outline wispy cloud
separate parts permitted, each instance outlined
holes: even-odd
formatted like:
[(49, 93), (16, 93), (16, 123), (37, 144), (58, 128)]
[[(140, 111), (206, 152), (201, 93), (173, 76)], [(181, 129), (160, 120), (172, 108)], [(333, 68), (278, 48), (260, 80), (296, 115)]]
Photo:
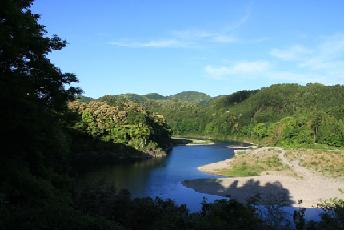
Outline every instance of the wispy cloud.
[(264, 78), (274, 80), (290, 81), (302, 83), (315, 82), (319, 82), (329, 84), (343, 82), (344, 71), (343, 56), (343, 51), (344, 47), (342, 34), (336, 34), (328, 36), (322, 37), (315, 46), (307, 46), (299, 44), (286, 47), (287, 48), (274, 48), (269, 51), (268, 57), (264, 60), (240, 62), (230, 65), (217, 66), (207, 65), (205, 67), (205, 71), (212, 79), (225, 79), (241, 77), (252, 78)]
[(308, 68), (312, 70), (329, 70), (335, 68), (341, 68), (338, 66), (343, 64), (343, 51), (344, 47), (343, 42), (343, 34), (335, 34), (330, 36), (324, 37), (320, 43), (314, 47), (309, 47), (302, 45), (296, 45), (281, 49), (274, 48), (269, 53), (274, 57), (284, 61), (294, 62), (298, 67), (304, 68)]
[(245, 61), (243, 62), (239, 62), (231, 65), (214, 67), (215, 66), (207, 65), (205, 68), (206, 73), (210, 76), (215, 79), (220, 79), (231, 76), (250, 75), (256, 75), (265, 72), (269, 70), (271, 65), (269, 62), (265, 61), (253, 61), (249, 62)]
[(193, 29), (179, 30), (172, 30), (166, 38), (161, 38), (153, 39), (146, 41), (140, 41), (134, 40), (124, 39), (108, 42), (108, 44), (121, 47), (140, 48), (167, 48), (190, 47), (198, 47), (202, 46), (206, 44), (229, 44), (243, 41), (246, 42), (261, 42), (265, 40), (261, 38), (259, 39), (242, 40), (237, 37), (233, 35), (233, 31), (239, 28), (249, 20), (251, 13), (251, 4), (246, 9), (244, 15), (236, 21), (229, 23), (228, 25), (216, 30)]
[(328, 76), (313, 72), (301, 72), (294, 70), (289, 71), (281, 70), (274, 65), (268, 61), (264, 61), (260, 61), (244, 62), (240, 62), (232, 65), (224, 66), (219, 66), (215, 67), (210, 65), (205, 66), (205, 70), (209, 77), (216, 80), (222, 80), (235, 78), (248, 79), (262, 79), (278, 81), (283, 81), (303, 83), (314, 82), (328, 83), (331, 84), (335, 82), (328, 78)]
[(296, 45), (282, 49), (272, 49), (270, 53), (273, 57), (277, 58), (280, 60), (294, 64), (299, 71), (303, 71), (309, 73), (313, 73), (315, 77), (321, 75), (328, 79), (337, 79), (338, 81), (343, 78), (344, 73), (343, 70), (343, 58), (344, 42), (343, 34), (337, 33), (329, 36), (323, 36), (319, 41), (319, 43), (312, 47), (310, 46)]
[(278, 58), (278, 59), (290, 61), (291, 60), (298, 60), (307, 55), (311, 55), (313, 52), (313, 50), (307, 48), (301, 45), (295, 45), (285, 49), (279, 49), (275, 48), (270, 51), (270, 54), (274, 57)]
[(343, 69), (343, 49), (344, 51), (343, 34), (335, 34), (335, 35), (324, 37), (322, 42), (315, 48), (313, 55), (308, 56), (304, 56), (302, 60), (297, 64), (301, 67), (307, 68), (320, 71), (324, 70), (326, 71), (333, 72), (336, 70)]
[(121, 47), (129, 47), (133, 48), (148, 47), (155, 48), (174, 47), (188, 47), (189, 45), (188, 43), (174, 39), (162, 39), (158, 40), (153, 40), (140, 42), (124, 41), (119, 41), (109, 42), (110, 45), (113, 45)]
[(190, 47), (200, 47), (200, 45), (211, 44), (225, 44), (234, 43), (239, 41), (239, 39), (232, 35), (215, 32), (206, 31), (198, 30), (184, 30), (180, 31), (172, 31), (169, 37), (164, 39), (154, 39), (146, 41), (132, 41), (127, 39), (125, 40), (121, 40), (109, 42), (108, 44), (123, 47), (139, 48), (142, 47), (165, 48)]
[(177, 31), (172, 31), (171, 33), (173, 37), (180, 41), (188, 42), (189, 44), (193, 44), (195, 45), (200, 44), (211, 43), (220, 44), (224, 44), (235, 43), (241, 41), (237, 37), (231, 34), (215, 31), (215, 32), (203, 30), (181, 30)]
[(240, 27), (248, 21), (252, 13), (252, 8), (253, 2), (249, 2), (251, 3), (246, 7), (244, 15), (238, 20), (231, 23), (227, 26), (224, 29), (225, 33), (226, 32), (232, 31)]

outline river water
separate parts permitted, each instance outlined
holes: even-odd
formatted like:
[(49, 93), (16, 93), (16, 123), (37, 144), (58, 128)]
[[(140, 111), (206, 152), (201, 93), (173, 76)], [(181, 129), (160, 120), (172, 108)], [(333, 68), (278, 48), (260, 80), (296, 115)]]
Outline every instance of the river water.
[[(207, 145), (179, 146), (174, 147), (166, 158), (146, 160), (134, 163), (106, 166), (92, 170), (80, 176), (79, 183), (82, 187), (102, 184), (113, 186), (118, 190), (123, 189), (128, 189), (133, 197), (145, 197), (147, 196), (154, 197), (158, 196), (164, 199), (170, 198), (178, 204), (186, 204), (190, 212), (195, 212), (201, 210), (201, 203), (204, 197), (209, 202), (220, 199), (225, 199), (225, 197), (197, 192), (182, 185), (181, 181), (204, 178), (217, 178), (221, 177), (202, 172), (197, 169), (200, 166), (230, 158), (234, 155), (234, 149), (226, 147), (230, 144), (217, 143), (219, 144)], [(319, 220), (320, 209), (310, 208), (306, 210), (306, 219)], [(284, 208), (289, 220), (292, 220), (293, 211), (297, 208), (289, 207)]]
[(224, 199), (224, 197), (196, 192), (192, 189), (185, 187), (180, 183), (184, 180), (188, 180), (202, 178), (215, 178), (216, 176), (201, 172), (196, 168), (202, 165), (223, 160), (232, 157), (234, 153), (233, 149), (225, 147), (229, 144), (216, 144), (212, 145), (175, 146), (166, 158), (145, 160), (140, 162), (112, 166), (108, 166), (93, 170), (81, 176), (80, 181), (81, 185), (90, 185), (100, 183), (115, 186), (116, 189), (128, 189), (134, 197), (142, 197), (147, 196), (173, 199), (177, 204), (186, 204), (190, 211), (198, 211), (201, 207), (201, 202), (204, 196), (209, 203), (218, 199)]

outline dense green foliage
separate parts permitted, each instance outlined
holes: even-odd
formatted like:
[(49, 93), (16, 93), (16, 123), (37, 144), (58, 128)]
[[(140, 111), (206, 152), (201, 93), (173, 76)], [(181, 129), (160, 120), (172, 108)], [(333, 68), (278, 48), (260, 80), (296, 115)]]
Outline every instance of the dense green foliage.
[[(69, 73), (62, 73), (58, 68), (54, 66), (46, 56), (49, 51), (62, 49), (66, 43), (56, 36), (46, 37), (44, 27), (37, 23), (38, 15), (32, 14), (29, 9), (31, 1), (21, 1), (5, 0), (1, 2), (0, 13), (0, 100), (2, 105), (1, 118), (1, 143), (2, 149), (0, 159), (0, 207), (9, 209), (8, 211), (23, 209), (22, 214), (31, 209), (48, 207), (53, 204), (62, 209), (69, 201), (67, 190), (71, 181), (67, 175), (69, 170), (69, 148), (68, 135), (63, 131), (64, 121), (63, 115), (66, 110), (66, 100), (72, 99), (75, 93), (80, 93), (79, 89), (72, 87), (68, 87), (69, 84), (77, 81), (76, 77)], [(7, 215), (2, 211), (0, 215)]]
[(204, 103), (210, 100), (211, 98), (210, 96), (204, 93), (193, 91), (184, 91), (182, 92), (168, 97), (168, 99), (178, 100), (183, 101), (195, 103)]
[(304, 217), (305, 215), (305, 209), (303, 208), (295, 211), (293, 216), (296, 229), (302, 229), (325, 230), (344, 230), (344, 200), (335, 198), (331, 198), (322, 202), (316, 206), (324, 211), (320, 215), (321, 219), (319, 222), (311, 221), (306, 221)]
[(193, 99), (194, 93), (188, 96), (189, 92), (183, 92), (183, 100), (167, 98), (163, 100), (148, 99), (144, 97), (139, 101), (134, 97), (125, 99), (118, 96), (106, 96), (98, 99), (112, 104), (124, 100), (134, 100), (150, 110), (163, 115), (166, 119), (174, 134), (179, 135), (209, 136), (220, 139), (244, 139), (272, 145), (291, 146), (312, 146), (316, 144), (339, 147), (343, 145), (343, 85), (326, 86), (316, 83), (311, 83), (304, 86), (293, 84), (279, 84), (253, 91), (241, 91), (228, 95), (215, 97), (199, 103)]
[(117, 106), (110, 106), (103, 102), (95, 101), (91, 101), (88, 103), (81, 103), (77, 101), (69, 103), (69, 108), (75, 111), (80, 115), (74, 127), (82, 132), (84, 131), (95, 138), (99, 138), (104, 141), (109, 142), (125, 144), (152, 156), (161, 156), (165, 154), (164, 150), (166, 150), (171, 146), (170, 134), (170, 130), (168, 129), (163, 116), (156, 114), (152, 114), (139, 105), (132, 102), (120, 104)]
[[(69, 73), (62, 73), (58, 68), (54, 66), (46, 56), (51, 50), (59, 50), (67, 44), (56, 36), (47, 37), (43, 26), (38, 24), (38, 15), (32, 13), (29, 9), (32, 1), (23, 1), (5, 0), (1, 2), (0, 13), (0, 100), (3, 108), (0, 115), (1, 127), (1, 144), (2, 150), (0, 156), (0, 227), (5, 228), (9, 224), (30, 228), (32, 224), (39, 224), (44, 223), (49, 224), (49, 219), (54, 218), (58, 223), (62, 213), (66, 218), (70, 215), (74, 217), (74, 213), (70, 206), (69, 189), (71, 185), (71, 180), (69, 176), (70, 166), (69, 138), (64, 129), (65, 123), (64, 113), (67, 109), (66, 101), (73, 98), (76, 93), (80, 93), (79, 89), (69, 86), (69, 84), (77, 81), (76, 77)], [(66, 219), (60, 225), (70, 222)], [(52, 227), (56, 224), (52, 222)]]
[(232, 200), (221, 200), (211, 204), (204, 201), (201, 212), (193, 213), (189, 213), (185, 205), (176, 205), (174, 201), (170, 200), (163, 200), (157, 197), (154, 199), (148, 197), (131, 199), (130, 194), (126, 191), (117, 192), (110, 188), (100, 188), (87, 189), (76, 195), (75, 202), (78, 209), (92, 216), (101, 216), (109, 221), (114, 223), (122, 228), (133, 229), (257, 229), (267, 227), (260, 219), (256, 213), (253, 207), (244, 205)]

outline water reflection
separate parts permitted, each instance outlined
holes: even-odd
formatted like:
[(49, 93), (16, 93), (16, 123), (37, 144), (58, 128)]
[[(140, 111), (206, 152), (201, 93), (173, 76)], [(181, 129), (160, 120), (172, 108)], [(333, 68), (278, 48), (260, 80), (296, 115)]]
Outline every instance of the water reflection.
[(161, 165), (166, 159), (151, 159), (149, 160), (139, 161), (131, 164), (127, 163), (122, 165), (108, 166), (104, 166), (101, 168), (95, 169), (91, 172), (84, 174), (80, 179), (81, 185), (93, 185), (104, 184), (115, 187), (117, 189), (127, 189), (132, 192), (137, 192), (144, 191), (148, 180), (150, 179), (150, 174), (152, 169), (156, 168)]
[(101, 183), (113, 186), (117, 189), (127, 188), (135, 197), (148, 196), (154, 197), (157, 196), (164, 198), (171, 198), (180, 204), (185, 203), (193, 211), (198, 210), (203, 197), (206, 197), (210, 202), (223, 197), (196, 192), (183, 186), (181, 182), (187, 179), (193, 179), (209, 177), (214, 178), (215, 176), (198, 171), (197, 167), (209, 163), (226, 159), (233, 155), (233, 150), (226, 147), (226, 145), (218, 144), (217, 145), (197, 146), (176, 146), (166, 158), (146, 160), (130, 164), (111, 166), (106, 166), (92, 171), (81, 176), (79, 181), (81, 186), (88, 186)]

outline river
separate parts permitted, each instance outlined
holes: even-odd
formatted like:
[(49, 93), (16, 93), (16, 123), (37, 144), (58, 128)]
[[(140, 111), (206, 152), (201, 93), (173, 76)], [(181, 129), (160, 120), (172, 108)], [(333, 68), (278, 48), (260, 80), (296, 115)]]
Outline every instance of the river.
[[(225, 199), (225, 197), (197, 192), (182, 185), (181, 181), (204, 178), (219, 178), (220, 176), (211, 175), (200, 171), (196, 168), (200, 166), (230, 158), (234, 155), (234, 149), (226, 147), (230, 144), (216, 143), (218, 144), (207, 145), (177, 146), (173, 147), (168, 156), (164, 158), (146, 160), (134, 163), (106, 166), (91, 170), (79, 177), (79, 183), (81, 187), (86, 186), (90, 186), (99, 184), (113, 186), (117, 189), (128, 189), (133, 197), (145, 197), (147, 196), (154, 197), (158, 196), (164, 199), (170, 198), (178, 204), (186, 204), (190, 212), (195, 212), (201, 209), (201, 203), (204, 197), (209, 202), (219, 199)], [(320, 209), (314, 208), (307, 208), (306, 213), (306, 219), (319, 220)], [(283, 207), (288, 219), (292, 222), (293, 211), (297, 208), (290, 207)]]
[(201, 172), (196, 168), (202, 165), (223, 160), (232, 157), (234, 153), (233, 149), (225, 147), (230, 144), (217, 144), (211, 145), (175, 146), (167, 157), (159, 159), (152, 159), (129, 164), (102, 167), (91, 171), (81, 176), (80, 181), (81, 185), (90, 185), (100, 183), (115, 186), (116, 189), (128, 189), (134, 197), (143, 197), (145, 196), (167, 198), (173, 199), (178, 204), (186, 204), (190, 211), (199, 211), (204, 196), (208, 202), (212, 202), (217, 199), (224, 199), (224, 197), (196, 192), (192, 189), (185, 187), (180, 183), (184, 180), (203, 178), (215, 178), (216, 176)]

